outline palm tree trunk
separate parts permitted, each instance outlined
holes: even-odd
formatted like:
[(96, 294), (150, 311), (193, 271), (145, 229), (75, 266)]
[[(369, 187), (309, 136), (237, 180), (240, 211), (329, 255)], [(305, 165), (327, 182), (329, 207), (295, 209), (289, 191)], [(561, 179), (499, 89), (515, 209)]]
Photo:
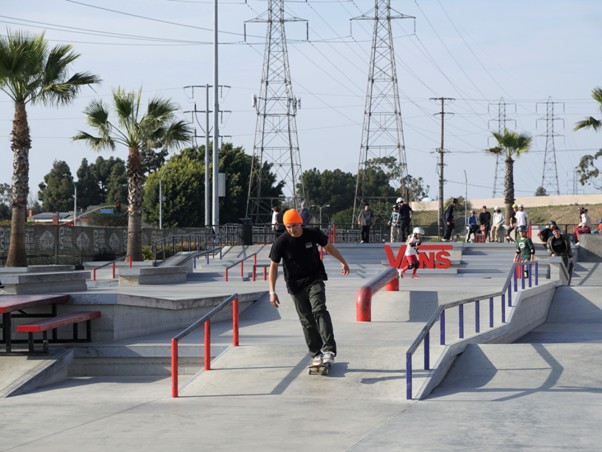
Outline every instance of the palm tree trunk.
[(515, 199), (514, 196), (513, 169), (513, 165), (514, 161), (509, 155), (505, 160), (504, 194), (505, 210), (505, 220), (507, 225), (510, 225), (510, 222), (512, 214), (512, 205)]
[(141, 230), (142, 226), (143, 174), (140, 154), (139, 149), (131, 147), (128, 153), (128, 159), (126, 172), (128, 180), (128, 233), (127, 254), (135, 261), (143, 261), (142, 246), (142, 234)]
[(29, 151), (31, 147), (31, 142), (25, 103), (16, 101), (12, 132), (11, 147), (13, 154), (13, 172), (11, 205), (12, 209), (10, 241), (6, 267), (27, 267), (26, 235), (25, 230), (27, 201), (29, 190)]

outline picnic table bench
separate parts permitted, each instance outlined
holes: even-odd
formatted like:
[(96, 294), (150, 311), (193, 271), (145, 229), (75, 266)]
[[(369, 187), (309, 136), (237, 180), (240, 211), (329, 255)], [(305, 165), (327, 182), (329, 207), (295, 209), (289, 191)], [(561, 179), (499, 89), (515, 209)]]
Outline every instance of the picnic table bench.
[(102, 315), (100, 311), (82, 311), (80, 312), (73, 312), (50, 318), (44, 319), (29, 323), (17, 326), (17, 332), (24, 332), (28, 333), (29, 352), (33, 353), (35, 351), (34, 344), (33, 333), (42, 332), (43, 336), (43, 352), (48, 354), (48, 330), (52, 330), (55, 335), (53, 339), (57, 340), (56, 333), (58, 327), (69, 325), (73, 325), (73, 341), (78, 341), (78, 324), (86, 321), (86, 337), (85, 341), (91, 342), (91, 319), (98, 318)]
[[(2, 314), (2, 341), (5, 345), (6, 352), (11, 352), (12, 342), (12, 318), (21, 317), (57, 317), (57, 309), (56, 305), (59, 303), (67, 303), (71, 296), (63, 294), (57, 294), (55, 295), (5, 295), (0, 297), (0, 314)], [(45, 313), (27, 314), (25, 310), (33, 307), (46, 306), (51, 306), (51, 312)]]

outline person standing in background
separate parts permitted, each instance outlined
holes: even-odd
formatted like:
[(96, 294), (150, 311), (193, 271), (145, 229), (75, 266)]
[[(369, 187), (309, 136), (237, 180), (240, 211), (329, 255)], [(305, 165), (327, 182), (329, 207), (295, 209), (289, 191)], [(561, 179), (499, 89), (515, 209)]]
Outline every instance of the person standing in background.
[(490, 242), (500, 242), (504, 241), (500, 238), (500, 231), (503, 227), (505, 219), (504, 215), (500, 208), (497, 205), (494, 209), (493, 219), (492, 224)]
[(299, 214), (300, 213), (303, 223), (302, 223), (304, 226), (309, 224), (310, 218), (310, 212), (306, 205), (304, 200), (298, 210)]
[(402, 198), (398, 198), (397, 201), (399, 216), (399, 226), (401, 235), (400, 236), (402, 242), (405, 242), (410, 233), (410, 227), (412, 216), (413, 210), (406, 201)]
[(360, 212), (357, 220), (359, 225), (361, 226), (361, 239), (360, 243), (369, 243), (370, 231), (371, 226), (374, 222), (375, 216), (368, 203), (364, 204), (364, 210)]
[(445, 211), (444, 215), (444, 219), (446, 223), (446, 230), (442, 241), (449, 241), (452, 234), (455, 228), (454, 217), (454, 209), (458, 203), (458, 199), (454, 198)]

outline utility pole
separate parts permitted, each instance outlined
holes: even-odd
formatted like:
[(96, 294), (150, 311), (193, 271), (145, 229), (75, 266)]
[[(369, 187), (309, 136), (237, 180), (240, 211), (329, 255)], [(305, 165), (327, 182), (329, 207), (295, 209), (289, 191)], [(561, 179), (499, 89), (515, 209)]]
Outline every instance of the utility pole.
[(409, 202), (406, 183), (408, 173), (396, 68), (391, 19), (415, 19), (414, 17), (398, 13), (391, 9), (391, 0), (375, 0), (374, 9), (368, 14), (363, 15), (351, 20), (369, 20), (374, 22), (374, 26), (364, 113), (364, 118), (352, 218), (352, 224), (362, 207), (358, 204), (372, 197), (375, 193), (368, 193), (365, 178), (367, 169), (376, 167), (386, 172), (391, 170), (390, 166), (391, 159), (400, 170), (400, 192)]
[[(537, 119), (537, 121), (546, 120), (546, 125), (545, 142), (544, 161), (541, 186), (545, 189), (548, 194), (552, 194), (559, 195), (559, 187), (555, 148), (554, 141), (554, 136), (561, 136), (554, 133), (554, 121), (564, 121), (563, 119), (554, 117), (554, 108), (555, 104), (561, 104), (564, 112), (564, 103), (553, 102), (551, 97), (545, 102), (546, 110), (546, 117)], [(537, 103), (536, 110), (539, 105), (544, 105), (544, 103)]]
[[(205, 88), (205, 110), (197, 110), (196, 101), (194, 104), (194, 109), (184, 111), (184, 113), (191, 113), (191, 123), (198, 125), (205, 135), (197, 135), (195, 126), (194, 130), (192, 146), (196, 146), (196, 138), (205, 138), (205, 153), (204, 158), (205, 172), (204, 177), (205, 195), (204, 200), (205, 214), (204, 221), (206, 226), (212, 225), (211, 218), (211, 199), (210, 170), (210, 162), (209, 155), (211, 131), (210, 124), (210, 114), (213, 112), (210, 109), (210, 89), (213, 86), (208, 84), (204, 85), (190, 85), (183, 87), (186, 89), (191, 89), (191, 98), (195, 99), (195, 88)], [(205, 113), (205, 123), (204, 128), (201, 124), (198, 119), (197, 113)], [(227, 85), (219, 85), (221, 91), (225, 88), (231, 88)], [(225, 111), (219, 111), (220, 115)], [(228, 136), (220, 136), (222, 139)]]
[(439, 192), (438, 215), (439, 220), (438, 223), (439, 228), (438, 229), (439, 237), (443, 237), (444, 233), (444, 185), (445, 181), (444, 174), (444, 159), (445, 149), (444, 145), (445, 115), (451, 113), (445, 112), (445, 103), (456, 100), (453, 98), (438, 97), (440, 98), (431, 98), (432, 101), (440, 101), (441, 105), (441, 111), (436, 114), (441, 116), (440, 131), (441, 136), (440, 139), (440, 147), (437, 151), (439, 155), (438, 171), (439, 175)]

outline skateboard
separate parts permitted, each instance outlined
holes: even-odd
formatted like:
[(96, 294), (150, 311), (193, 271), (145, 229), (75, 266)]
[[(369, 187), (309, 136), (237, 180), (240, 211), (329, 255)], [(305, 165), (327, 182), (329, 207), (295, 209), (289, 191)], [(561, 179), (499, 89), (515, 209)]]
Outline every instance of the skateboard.
[(320, 375), (324, 376), (328, 375), (329, 370), (331, 366), (331, 362), (327, 362), (317, 365), (310, 364), (307, 369), (308, 369), (308, 375)]

